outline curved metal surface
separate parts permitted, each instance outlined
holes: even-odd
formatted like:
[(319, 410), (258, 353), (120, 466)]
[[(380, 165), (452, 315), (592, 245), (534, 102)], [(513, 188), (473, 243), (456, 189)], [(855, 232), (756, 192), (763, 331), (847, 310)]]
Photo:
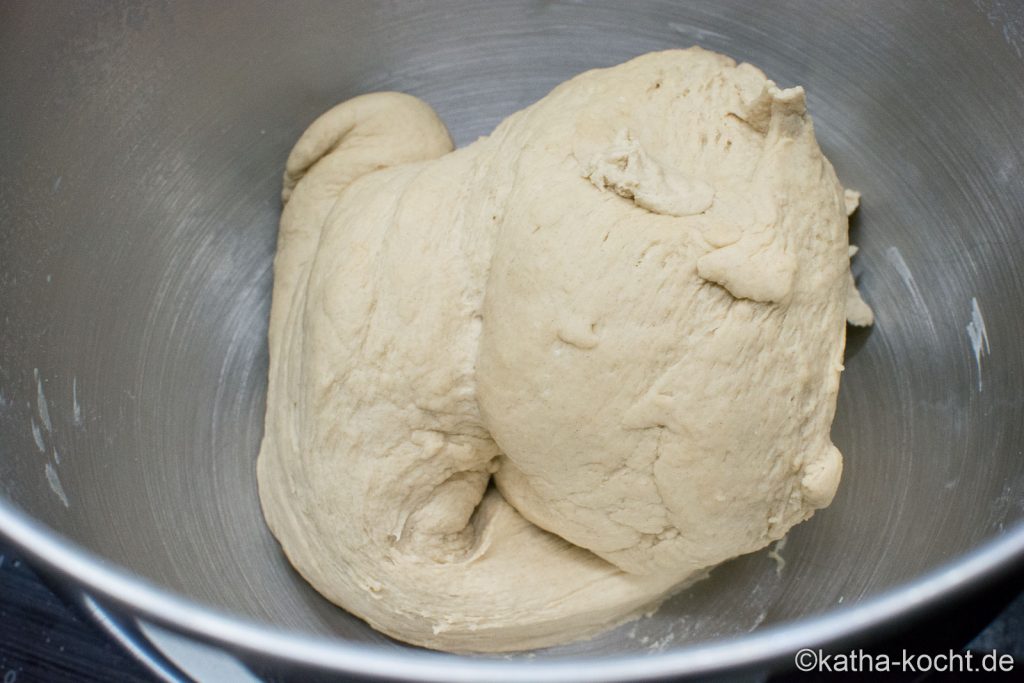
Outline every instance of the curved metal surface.
[(605, 681), (676, 679), (683, 675), (700, 677), (725, 671), (736, 673), (782, 665), (800, 648), (826, 648), (850, 645), (869, 632), (876, 636), (898, 628), (898, 622), (920, 616), (936, 603), (958, 597), (998, 578), (1024, 562), (1024, 525), (986, 544), (949, 565), (861, 603), (790, 623), (763, 628), (741, 637), (689, 645), (656, 654), (579, 658), (542, 662), (526, 658), (480, 658), (460, 657), (404, 648), (399, 651), (286, 632), (229, 616), (177, 596), (93, 557), (47, 531), (41, 525), (15, 510), (1, 509), (4, 534), (27, 550), (34, 560), (59, 577), (76, 582), (118, 610), (147, 619), (238, 654), (257, 669), (285, 664), (304, 681), (311, 671), (352, 674), (367, 679), (451, 682), (506, 681), (513, 683), (586, 680)]
[[(1024, 555), (1024, 346), (1024, 278), (1017, 264), (1024, 261), (1024, 6), (1007, 2), (830, 3), (674, 2), (343, 3), (309, 0), (295, 3), (7, 3), (0, 12), (0, 311), (0, 530), (47, 568), (122, 610), (253, 657), (380, 676), (455, 680), (655, 677), (776, 661), (800, 646), (854, 638), (984, 580)], [(781, 574), (764, 552), (734, 560), (650, 617), (585, 643), (534, 653), (532, 659), (458, 658), (416, 651), (388, 640), (323, 600), (293, 573), (261, 521), (253, 467), (261, 431), (266, 372), (265, 335), (281, 166), (290, 146), (312, 118), (338, 101), (366, 91), (397, 88), (433, 103), (463, 145), (572, 74), (648, 51), (697, 43), (758, 64), (783, 85), (805, 84), (820, 141), (845, 183), (865, 193), (854, 231), (861, 284), (879, 319), (872, 332), (851, 334), (834, 438), (847, 457), (843, 483), (834, 505), (789, 535)]]
[(88, 596), (83, 594), (74, 602), (80, 611), (95, 623), (110, 637), (140, 662), (163, 683), (186, 683), (190, 680), (183, 670), (173, 662), (169, 661), (160, 651), (151, 644), (145, 635), (129, 621), (117, 617)]

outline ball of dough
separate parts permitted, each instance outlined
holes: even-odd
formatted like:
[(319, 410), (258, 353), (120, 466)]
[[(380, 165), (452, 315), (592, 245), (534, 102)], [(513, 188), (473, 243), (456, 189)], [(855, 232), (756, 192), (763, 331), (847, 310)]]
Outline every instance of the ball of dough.
[(616, 67), (583, 73), (504, 121), (491, 135), (455, 152), (444, 125), (426, 104), (408, 95), (381, 93), (355, 98), (327, 112), (306, 131), (288, 158), (270, 325), (270, 375), (265, 433), (257, 469), (266, 520), (296, 569), (323, 595), (396, 639), (451, 651), (519, 651), (587, 637), (636, 616), (726, 559), (762, 548), (830, 502), (840, 479), (841, 457), (829, 438), (842, 366), (848, 300), (864, 305), (851, 287), (845, 194), (815, 140), (802, 88), (780, 89), (756, 68), (697, 48), (648, 54)]

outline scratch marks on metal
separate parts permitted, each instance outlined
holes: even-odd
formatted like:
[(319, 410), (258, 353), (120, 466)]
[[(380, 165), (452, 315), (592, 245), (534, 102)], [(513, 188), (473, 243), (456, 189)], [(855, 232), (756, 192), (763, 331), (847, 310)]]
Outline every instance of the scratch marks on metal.
[(978, 391), (983, 392), (982, 363), (982, 356), (990, 353), (990, 347), (983, 317), (976, 298), (971, 297), (971, 319), (967, 324), (965, 328), (973, 350), (976, 362)]

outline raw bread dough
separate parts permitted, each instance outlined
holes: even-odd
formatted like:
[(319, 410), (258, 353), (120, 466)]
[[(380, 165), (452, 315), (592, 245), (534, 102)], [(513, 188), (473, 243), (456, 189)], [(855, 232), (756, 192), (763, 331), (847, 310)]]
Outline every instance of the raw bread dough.
[(270, 326), (270, 377), (265, 434), (257, 470), (265, 518), (295, 567), (322, 594), (390, 636), (418, 645), (454, 651), (508, 651), (556, 644), (593, 635), (641, 613), (726, 559), (762, 548), (831, 501), (841, 475), (841, 456), (829, 438), (842, 365), (850, 275), (844, 191), (816, 143), (802, 88), (780, 89), (753, 66), (696, 48), (648, 54), (616, 67), (583, 73), (499, 125), (492, 135), (456, 151), (435, 112), (416, 98), (389, 92), (358, 97), (329, 110), (306, 131), (288, 158)]

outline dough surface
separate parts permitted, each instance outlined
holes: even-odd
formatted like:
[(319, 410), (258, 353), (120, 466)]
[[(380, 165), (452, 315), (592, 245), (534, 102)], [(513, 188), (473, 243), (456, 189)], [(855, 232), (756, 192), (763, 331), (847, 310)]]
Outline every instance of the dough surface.
[(455, 651), (510, 651), (551, 645), (591, 636), (648, 610), (725, 559), (763, 548), (833, 499), (843, 462), (829, 435), (841, 373), (848, 301), (863, 324), (870, 312), (851, 284), (845, 191), (816, 143), (802, 88), (779, 89), (756, 68), (698, 48), (647, 54), (616, 67), (583, 73), (501, 123), (491, 135), (455, 152), (443, 123), (425, 103), (404, 94), (380, 93), (357, 97), (325, 113), (303, 134), (287, 161), (270, 326), (270, 373), (265, 433), (258, 464), (259, 491), (267, 522), (294, 566), (323, 595), (392, 637), (427, 647)]

